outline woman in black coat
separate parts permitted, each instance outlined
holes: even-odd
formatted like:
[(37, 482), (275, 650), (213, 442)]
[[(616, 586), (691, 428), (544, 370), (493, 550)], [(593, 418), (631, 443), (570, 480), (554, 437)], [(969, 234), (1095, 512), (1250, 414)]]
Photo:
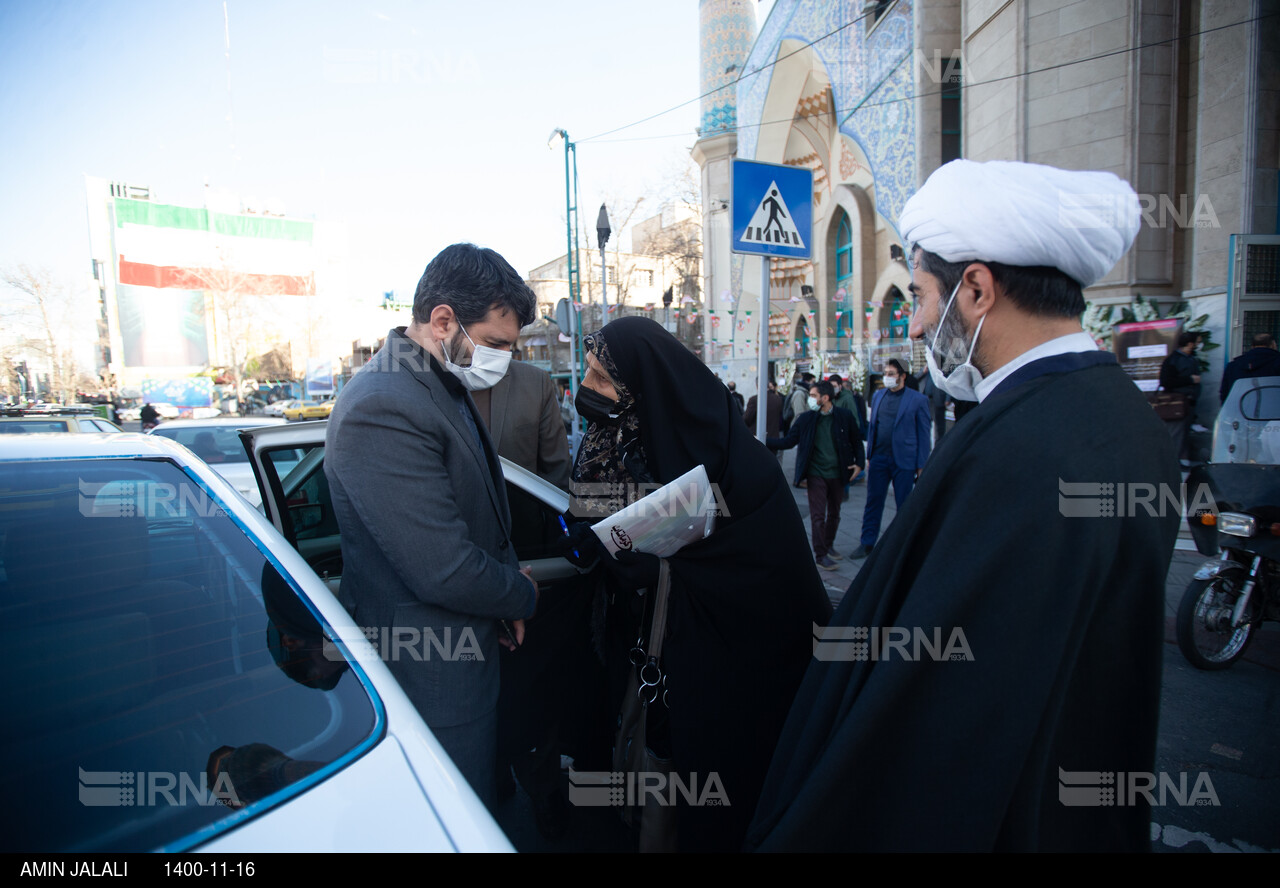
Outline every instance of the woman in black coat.
[[(797, 688), (811, 658), (814, 624), (825, 625), (831, 614), (830, 601), (810, 555), (801, 518), (776, 458), (746, 428), (732, 395), (703, 363), (654, 321), (636, 317), (619, 319), (586, 338), (589, 368), (578, 397), (578, 412), (591, 422), (574, 466), (575, 515), (602, 517), (701, 464), (718, 490), (722, 512), (711, 535), (668, 557), (671, 586), (664, 664), (669, 712), (669, 742), (675, 773), (687, 782), (696, 773), (700, 788), (714, 771), (723, 787), (728, 806), (681, 807), (677, 816), (681, 851), (739, 850), (757, 801), (770, 760)], [(605, 653), (614, 673), (609, 714), (616, 714), (629, 665), (627, 656), (641, 625), (642, 598), (636, 592), (656, 581), (658, 558), (641, 555), (621, 564), (598, 549), (604, 571)], [(613, 490), (612, 502), (576, 494)]]

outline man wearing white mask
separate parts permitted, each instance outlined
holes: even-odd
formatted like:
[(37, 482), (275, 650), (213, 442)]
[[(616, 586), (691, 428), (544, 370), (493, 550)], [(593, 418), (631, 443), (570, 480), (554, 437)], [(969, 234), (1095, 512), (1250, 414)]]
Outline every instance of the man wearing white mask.
[(443, 250), (426, 268), (415, 295), (411, 325), (390, 330), (383, 347), (340, 393), (326, 432), (325, 469), (341, 534), (343, 564), (341, 599), (359, 625), (377, 639), (389, 638), (386, 663), (481, 800), (492, 804), (499, 680), (498, 644), (518, 644), (537, 603), (537, 586), (519, 565), (511, 543), (511, 520), (498, 456), (469, 392), (489, 388), (504, 377), (520, 328), (534, 319), (536, 298), (514, 270), (496, 251), (457, 243)]
[[(816, 656), (795, 699), (746, 846), (762, 850), (1144, 850), (1150, 846), (1148, 798), (1124, 792), (1125, 775), (1153, 771), (1162, 663), (1165, 577), (1179, 522), (1178, 508), (1149, 509), (1116, 491), (1178, 491), (1180, 477), (1168, 435), (1111, 353), (1099, 352), (1078, 323), (1085, 306), (1082, 290), (1107, 274), (1133, 242), (1142, 211), (1130, 186), (1110, 173), (1074, 172), (1024, 163), (955, 161), (937, 170), (904, 207), (898, 224), (911, 258), (915, 307), (910, 336), (924, 343), (934, 382), (952, 397), (981, 402), (936, 447), (915, 489), (847, 592), (830, 625), (867, 642), (860, 656)], [(901, 642), (919, 632), (932, 646)]]

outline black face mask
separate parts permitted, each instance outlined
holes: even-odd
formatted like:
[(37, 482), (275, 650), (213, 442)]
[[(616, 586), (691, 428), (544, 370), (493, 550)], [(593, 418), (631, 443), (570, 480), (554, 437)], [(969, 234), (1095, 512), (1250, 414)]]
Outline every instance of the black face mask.
[(620, 420), (618, 402), (608, 398), (592, 389), (582, 386), (578, 390), (575, 400), (575, 407), (579, 415), (590, 422), (608, 425), (616, 425)]

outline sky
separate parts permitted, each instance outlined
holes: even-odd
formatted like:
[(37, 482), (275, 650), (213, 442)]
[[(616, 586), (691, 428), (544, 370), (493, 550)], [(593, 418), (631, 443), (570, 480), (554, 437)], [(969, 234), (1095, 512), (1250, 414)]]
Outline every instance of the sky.
[[(657, 194), (687, 161), (698, 119), (698, 13), (697, 0), (647, 0), (628, 3), (486, 0), (470, 2), (227, 0), (210, 0), (8, 0), (0, 8), (0, 169), (4, 169), (0, 222), (0, 269), (24, 264), (48, 269), (70, 286), (91, 291), (84, 175), (149, 186), (154, 200), (202, 206), (205, 187), (272, 202), (291, 216), (314, 218), (343, 230), (352, 299), (368, 299), (392, 289), (408, 298), (429, 258), (449, 243), (468, 240), (499, 250), (522, 275), (565, 252), (563, 146), (548, 147), (549, 134), (562, 126), (576, 142), (582, 217), (590, 228), (602, 199)], [(646, 124), (594, 141), (591, 137), (687, 102)]]

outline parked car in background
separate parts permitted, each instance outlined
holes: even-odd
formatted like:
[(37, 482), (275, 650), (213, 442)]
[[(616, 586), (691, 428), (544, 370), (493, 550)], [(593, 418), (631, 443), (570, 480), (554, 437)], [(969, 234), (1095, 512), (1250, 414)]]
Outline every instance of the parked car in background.
[(5, 823), (0, 849), (24, 854), (191, 850), (237, 854), (289, 851), (506, 851), (512, 847), (435, 739), (368, 640), (298, 552), (212, 468), (163, 435), (14, 435), (0, 440), (0, 635), (6, 655), (6, 680), (0, 687), (0, 787), (10, 799), (39, 800)]
[(263, 409), (264, 415), (283, 417), (285, 409), (298, 405), (303, 402), (299, 399), (289, 399), (276, 401), (266, 405)]
[(59, 407), (55, 405), (44, 405), (38, 409), (16, 408), (0, 408), (0, 435), (7, 434), (11, 435), (43, 433), (113, 433), (123, 431), (118, 425), (97, 416), (90, 407)]
[(260, 508), (261, 500), (252, 466), (239, 436), (239, 429), (283, 424), (285, 419), (268, 417), (222, 417), (209, 419), (181, 419), (162, 422), (148, 433), (176, 441), (185, 446), (231, 484), (255, 506)]
[(334, 405), (334, 400), (319, 401), (309, 400), (300, 402), (294, 406), (285, 409), (282, 414), (291, 421), (327, 419), (331, 413)]

